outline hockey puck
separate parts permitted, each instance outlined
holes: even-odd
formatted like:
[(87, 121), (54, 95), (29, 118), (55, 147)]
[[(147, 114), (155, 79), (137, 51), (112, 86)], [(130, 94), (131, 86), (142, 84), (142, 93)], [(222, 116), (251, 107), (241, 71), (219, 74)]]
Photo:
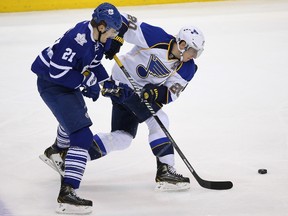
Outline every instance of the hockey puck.
[(258, 172), (260, 174), (267, 174), (267, 169), (259, 169)]

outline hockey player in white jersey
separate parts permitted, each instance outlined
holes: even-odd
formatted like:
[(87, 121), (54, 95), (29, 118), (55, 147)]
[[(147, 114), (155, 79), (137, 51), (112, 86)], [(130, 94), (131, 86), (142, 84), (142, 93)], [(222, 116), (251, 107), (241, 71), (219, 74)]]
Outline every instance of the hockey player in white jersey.
[[(156, 181), (156, 189), (164, 191), (169, 190), (182, 190), (190, 188), (190, 179), (177, 173), (174, 167), (175, 163), (174, 158), (174, 150), (172, 145), (144, 103), (143, 99), (150, 103), (157, 115), (168, 130), (169, 122), (168, 117), (161, 108), (165, 104), (169, 104), (177, 99), (193, 77), (198, 68), (193, 60), (200, 56), (203, 50), (205, 41), (203, 34), (198, 28), (191, 26), (181, 28), (176, 37), (167, 33), (161, 28), (137, 20), (137, 18), (127, 14), (122, 14), (125, 18), (118, 35), (113, 41), (110, 49), (106, 53), (106, 58), (112, 59), (114, 55), (118, 52), (124, 40), (135, 45), (129, 52), (122, 56), (120, 56), (120, 60), (135, 82), (142, 91), (140, 96), (130, 92), (124, 85), (119, 87), (119, 83), (128, 85), (132, 90), (133, 87), (125, 75), (121, 70), (117, 64), (114, 65), (110, 82), (105, 82), (101, 93), (105, 96), (111, 97), (113, 106), (112, 113), (112, 128), (110, 133), (99, 133), (94, 136), (94, 143), (89, 151), (90, 157), (93, 160), (108, 154), (112, 151), (125, 149), (130, 146), (133, 139), (136, 135), (138, 124), (144, 122), (147, 124), (149, 132), (149, 143), (153, 153), (156, 157), (157, 164)], [(121, 96), (111, 93), (111, 89), (121, 90)]]

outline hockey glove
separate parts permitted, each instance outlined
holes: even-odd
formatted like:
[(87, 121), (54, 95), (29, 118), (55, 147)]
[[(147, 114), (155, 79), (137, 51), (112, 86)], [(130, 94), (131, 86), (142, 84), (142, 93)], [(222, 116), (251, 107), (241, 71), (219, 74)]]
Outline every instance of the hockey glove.
[(117, 36), (113, 39), (111, 43), (110, 48), (109, 50), (105, 52), (105, 58), (108, 59), (112, 60), (115, 54), (116, 54), (120, 51), (120, 47), (123, 45), (124, 41), (123, 37), (126, 32), (128, 29), (127, 25), (124, 23), (122, 23), (122, 25)]
[(99, 98), (100, 90), (99, 84), (98, 83), (94, 85), (89, 87), (84, 87), (84, 90), (83, 88), (82, 93), (85, 97), (92, 98), (93, 101), (95, 101)]
[(149, 103), (158, 102), (162, 104), (167, 104), (168, 90), (168, 88), (167, 87), (163, 85), (159, 86), (152, 84), (147, 84), (142, 88), (141, 93), (141, 98), (148, 102)]
[(112, 41), (110, 47), (110, 49), (109, 50), (105, 52), (105, 58), (108, 59), (112, 60), (115, 54), (117, 54), (120, 50), (120, 48), (123, 44), (124, 43), (124, 39), (122, 37), (118, 36), (116, 36)]
[(117, 83), (113, 80), (108, 80), (110, 81), (105, 81), (102, 89), (101, 92), (104, 97), (109, 97), (114, 101), (119, 102), (117, 103), (122, 103), (133, 94), (133, 90), (127, 85), (122, 83)]
[(84, 76), (84, 80), (82, 84), (82, 86), (87, 87), (89, 87), (95, 85), (97, 82), (97, 78), (94, 73), (88, 70), (87, 70), (82, 73)]
[(100, 90), (99, 84), (97, 82), (97, 78), (94, 73), (88, 70), (87, 70), (82, 73), (84, 76), (84, 80), (82, 84), (82, 86), (85, 88), (82, 91), (82, 93), (85, 97), (92, 98), (93, 101), (95, 101), (99, 98)]

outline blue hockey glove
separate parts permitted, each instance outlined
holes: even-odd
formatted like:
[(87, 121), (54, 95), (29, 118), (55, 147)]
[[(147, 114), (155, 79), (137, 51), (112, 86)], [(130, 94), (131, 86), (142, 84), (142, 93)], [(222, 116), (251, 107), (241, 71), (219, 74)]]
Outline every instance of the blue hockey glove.
[(104, 97), (109, 97), (113, 100), (119, 103), (123, 103), (123, 101), (124, 101), (132, 95), (134, 91), (127, 85), (122, 83), (116, 83), (115, 81), (111, 80), (107, 81), (105, 81), (102, 89), (101, 92)]
[(85, 77), (83, 82), (82, 85), (82, 86), (87, 87), (93, 86), (93, 85), (97, 84), (97, 78), (94, 73), (88, 70), (87, 70), (82, 73), (84, 76)]
[(85, 97), (92, 98), (93, 101), (95, 101), (99, 98), (100, 90), (99, 84), (97, 82), (97, 78), (94, 73), (88, 70), (87, 70), (82, 73), (83, 74), (85, 78), (82, 84), (82, 86), (85, 88), (82, 91), (82, 93)]
[(141, 93), (141, 98), (150, 103), (157, 102), (164, 104), (167, 104), (168, 90), (168, 88), (167, 87), (163, 85), (159, 86), (152, 84), (147, 84), (142, 88)]
[(92, 98), (93, 101), (95, 101), (99, 98), (100, 90), (99, 84), (98, 83), (94, 85), (89, 87), (84, 87), (84, 90), (83, 88), (82, 93), (85, 97)]

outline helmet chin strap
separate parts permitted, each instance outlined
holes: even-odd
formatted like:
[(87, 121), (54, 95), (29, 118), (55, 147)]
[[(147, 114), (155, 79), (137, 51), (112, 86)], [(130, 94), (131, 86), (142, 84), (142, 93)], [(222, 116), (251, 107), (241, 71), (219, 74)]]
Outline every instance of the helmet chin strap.
[(98, 31), (98, 40), (100, 43), (100, 39), (102, 35), (102, 32)]
[(100, 41), (102, 35), (106, 33), (109, 29), (108, 30), (106, 26), (105, 29), (105, 30), (102, 34), (102, 32), (98, 30), (98, 34), (99, 32), (98, 37), (98, 41)]
[(180, 52), (180, 60), (182, 63), (183, 59), (183, 54), (185, 51), (185, 49), (180, 49), (179, 42), (177, 42), (177, 47)]
[(98, 41), (100, 41), (102, 35), (106, 33), (108, 31), (107, 28), (108, 27), (105, 27), (105, 31), (102, 33), (99, 29), (99, 25), (97, 26), (98, 36)]

